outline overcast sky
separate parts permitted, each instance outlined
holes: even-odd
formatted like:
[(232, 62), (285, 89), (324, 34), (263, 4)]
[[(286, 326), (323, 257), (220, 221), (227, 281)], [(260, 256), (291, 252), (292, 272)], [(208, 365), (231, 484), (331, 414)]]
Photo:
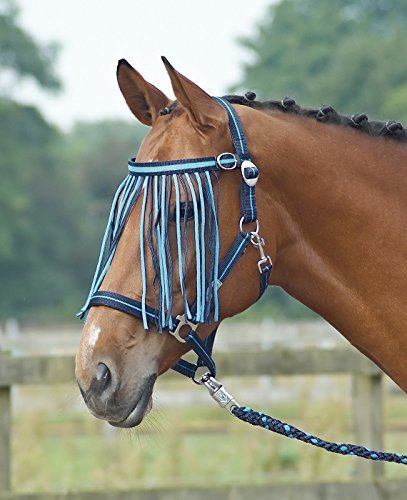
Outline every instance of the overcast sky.
[(118, 89), (115, 76), (117, 61), (124, 57), (146, 78), (166, 93), (169, 97), (173, 96), (160, 56), (165, 55), (175, 67), (210, 93), (218, 95), (224, 93), (229, 85), (238, 80), (242, 62), (248, 59), (248, 55), (238, 44), (236, 40), (239, 36), (251, 35), (257, 22), (262, 18), (272, 0), (206, 0), (202, 1), (186, 0), (18, 0), (21, 10), (21, 24), (39, 40), (45, 42), (52, 40), (59, 42), (62, 47), (57, 68), (64, 83), (64, 92), (57, 97), (46, 96), (35, 90), (34, 86), (26, 85), (16, 91), (16, 96), (27, 102), (35, 102), (43, 111), (48, 118), (64, 127), (69, 127), (75, 120), (93, 120), (108, 117), (131, 117)]

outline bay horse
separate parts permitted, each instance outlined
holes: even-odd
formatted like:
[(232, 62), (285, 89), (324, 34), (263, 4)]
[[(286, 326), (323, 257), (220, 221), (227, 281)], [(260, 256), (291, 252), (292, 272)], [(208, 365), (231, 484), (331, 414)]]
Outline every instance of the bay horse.
[[(175, 69), (163, 58), (177, 100), (172, 100), (145, 79), (124, 60), (119, 61), (117, 75), (119, 87), (130, 110), (140, 122), (151, 127), (138, 152), (136, 160), (128, 163), (140, 175), (153, 175), (149, 180), (128, 180), (118, 191), (108, 226), (118, 229), (113, 246), (96, 288), (113, 297), (130, 297), (142, 312), (137, 316), (102, 302), (88, 302), (82, 313), (87, 315), (76, 360), (76, 378), (90, 413), (118, 427), (132, 427), (138, 425), (151, 408), (153, 387), (157, 377), (171, 368), (191, 347), (169, 334), (172, 313), (184, 318), (191, 301), (199, 304), (188, 316), (187, 326), (197, 323), (196, 334), (201, 341), (207, 338), (222, 321), (247, 309), (259, 297), (259, 249), (271, 256), (273, 271), (267, 275), (268, 284), (280, 287), (328, 321), (360, 351), (382, 368), (403, 390), (407, 392), (407, 148), (404, 129), (390, 122), (381, 128), (385, 133), (400, 132), (400, 141), (357, 130), (368, 126), (364, 114), (345, 120), (327, 106), (317, 112), (300, 112), (294, 101), (285, 99), (279, 104), (258, 103), (248, 93), (244, 99), (228, 99), (243, 127), (254, 170), (261, 172), (256, 191), (258, 228), (252, 220), (246, 233), (261, 236), (247, 245), (244, 255), (236, 262), (227, 280), (218, 288), (217, 266), (228, 254), (240, 229), (243, 234), (240, 200), (242, 175), (229, 127), (230, 116), (223, 105)], [(180, 172), (181, 159), (189, 167), (197, 159), (204, 172)], [(152, 304), (157, 304), (159, 321), (149, 322)], [(154, 180), (154, 168), (158, 168), (166, 182)], [(216, 172), (212, 159), (209, 172), (202, 159), (216, 158)], [(204, 286), (206, 273), (211, 275)]]

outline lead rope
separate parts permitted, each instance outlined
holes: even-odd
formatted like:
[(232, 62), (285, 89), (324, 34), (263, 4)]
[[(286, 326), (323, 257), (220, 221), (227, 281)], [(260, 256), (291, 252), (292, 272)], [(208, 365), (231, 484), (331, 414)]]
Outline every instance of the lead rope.
[(346, 443), (340, 443), (330, 442), (305, 432), (289, 424), (247, 407), (240, 406), (228, 392), (223, 385), (208, 373), (201, 377), (199, 383), (205, 386), (214, 400), (223, 408), (235, 417), (254, 426), (258, 426), (271, 431), (290, 438), (299, 440), (303, 442), (323, 449), (329, 452), (345, 455), (350, 455), (372, 460), (392, 462), (407, 465), (407, 456), (397, 453), (375, 451), (363, 446)]

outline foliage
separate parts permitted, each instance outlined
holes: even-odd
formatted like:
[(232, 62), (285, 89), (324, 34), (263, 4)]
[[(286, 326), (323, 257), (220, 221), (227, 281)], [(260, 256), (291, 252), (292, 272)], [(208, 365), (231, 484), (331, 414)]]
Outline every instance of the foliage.
[[(68, 247), (58, 246), (58, 242), (68, 239), (74, 220), (69, 217), (67, 190), (69, 183), (66, 173), (58, 161), (56, 152), (62, 137), (55, 127), (47, 123), (38, 110), (31, 106), (24, 106), (7, 97), (4, 89), (0, 101), (0, 121), (2, 128), (0, 139), (0, 268), (1, 281), (0, 296), (0, 318), (23, 315), (54, 306), (59, 294), (63, 297), (66, 286), (72, 279), (67, 269), (69, 260)], [(4, 83), (4, 76), (19, 79), (30, 77), (43, 89), (58, 90), (60, 83), (54, 72), (53, 65), (55, 52), (53, 46), (40, 46), (18, 24), (18, 10), (13, 0), (0, 0), (0, 66)]]
[(260, 23), (254, 36), (241, 39), (240, 44), (251, 52), (251, 62), (245, 65), (242, 81), (234, 88), (249, 88), (257, 91), (260, 97), (278, 99), (288, 95), (293, 97), (302, 105), (314, 106), (330, 103), (343, 113), (367, 112), (371, 118), (407, 120), (407, 59), (399, 56), (407, 51), (407, 39), (404, 34), (407, 20), (407, 3), (403, 0), (294, 0), (284, 0), (270, 6), (264, 20)]
[(135, 155), (145, 134), (145, 128), (139, 124), (118, 120), (106, 120), (101, 122), (91, 123), (78, 123), (70, 133), (66, 134), (64, 144), (65, 154), (70, 170), (78, 182), (78, 190), (72, 194), (74, 200), (82, 198), (83, 207), (82, 212), (79, 216), (81, 220), (80, 231), (76, 236), (79, 240), (81, 249), (75, 262), (75, 273), (78, 277), (76, 308), (84, 301), (85, 295), (88, 291), (96, 263), (105, 226), (112, 199), (118, 185), (127, 174), (127, 159)]
[[(137, 151), (143, 130), (123, 122), (105, 122), (97, 124), (79, 124), (71, 133), (63, 134), (54, 126), (48, 123), (35, 107), (21, 104), (4, 95), (0, 100), (0, 121), (2, 128), (0, 139), (0, 269), (1, 282), (0, 293), (0, 321), (12, 317), (34, 320), (73, 318), (88, 288), (109, 206), (109, 200), (119, 180), (126, 172), (125, 159)], [(41, 46), (18, 25), (18, 10), (12, 0), (0, 0), (0, 68), (15, 79), (30, 78), (46, 91), (58, 89), (60, 84), (54, 70), (54, 45)]]
[(66, 145), (73, 162), (81, 173), (84, 189), (93, 200), (102, 204), (105, 211), (111, 207), (106, 207), (106, 196), (111, 193), (127, 173), (127, 159), (136, 154), (142, 139), (147, 132), (147, 128), (132, 122), (128, 122), (121, 120), (106, 120), (94, 123), (78, 123), (66, 137), (67, 141)]
[(19, 12), (14, 0), (0, 0), (0, 68), (2, 69), (3, 79), (5, 74), (13, 76), (13, 80), (27, 78), (31, 78), (41, 87), (50, 90), (58, 90), (61, 84), (53, 69), (53, 64), (59, 47), (54, 43), (42, 46), (35, 41), (31, 36), (18, 25), (18, 14)]
[(18, 104), (9, 100), (1, 100), (0, 105), (0, 119), (3, 131), (0, 137), (0, 175), (3, 181), (0, 186), (0, 272), (2, 279), (0, 307), (0, 315), (4, 317), (11, 314), (19, 316), (40, 310), (49, 309), (64, 301), (74, 278), (70, 268), (72, 256), (72, 235), (76, 232), (76, 221), (78, 217), (78, 204), (71, 205), (70, 193), (77, 190), (75, 183), (56, 152), (61, 143), (61, 135), (53, 126), (49, 125), (35, 108)]
[(63, 135), (43, 119), (37, 110), (5, 100), (0, 104), (0, 120), (4, 127), (4, 132), (0, 137), (0, 149), (6, 153), (0, 156), (0, 175), (5, 181), (0, 184), (0, 273), (2, 277), (2, 286), (0, 290), (0, 318), (5, 319), (10, 316), (40, 320), (62, 318), (73, 318), (87, 292), (95, 265), (111, 199), (117, 184), (126, 174), (126, 158), (137, 151), (143, 130), (121, 121), (86, 124), (80, 124), (70, 133)]

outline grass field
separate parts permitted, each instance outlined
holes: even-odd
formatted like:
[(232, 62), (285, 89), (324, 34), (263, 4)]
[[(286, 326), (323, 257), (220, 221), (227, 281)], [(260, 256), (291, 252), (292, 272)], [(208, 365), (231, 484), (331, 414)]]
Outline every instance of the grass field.
[[(250, 426), (234, 419), (208, 399), (207, 405), (181, 408), (160, 408), (159, 397), (156, 403), (156, 408), (141, 428), (129, 431), (114, 429), (95, 419), (80, 405), (76, 387), (72, 385), (48, 387), (26, 387), (17, 390), (22, 409), (14, 414), (13, 445), (13, 487), (19, 492), (103, 489), (127, 489), (142, 486), (158, 486), (200, 484), (255, 484), (304, 480), (345, 480), (354, 477), (356, 458), (330, 454), (312, 447)], [(259, 407), (258, 402), (252, 406), (273, 416), (289, 422), (307, 431), (333, 441), (353, 441), (352, 416), (349, 393), (349, 377), (332, 377), (332, 393), (320, 399), (312, 397), (315, 377), (301, 377), (301, 396), (295, 400)], [(389, 392), (385, 400), (385, 448), (389, 451), (407, 452), (407, 396)], [(407, 477), (407, 467), (389, 464), (386, 468), (386, 477)], [(290, 388), (291, 379), (274, 376), (273, 384)], [(159, 393), (174, 386), (174, 382), (160, 382)], [(36, 401), (31, 409), (30, 401)]]

